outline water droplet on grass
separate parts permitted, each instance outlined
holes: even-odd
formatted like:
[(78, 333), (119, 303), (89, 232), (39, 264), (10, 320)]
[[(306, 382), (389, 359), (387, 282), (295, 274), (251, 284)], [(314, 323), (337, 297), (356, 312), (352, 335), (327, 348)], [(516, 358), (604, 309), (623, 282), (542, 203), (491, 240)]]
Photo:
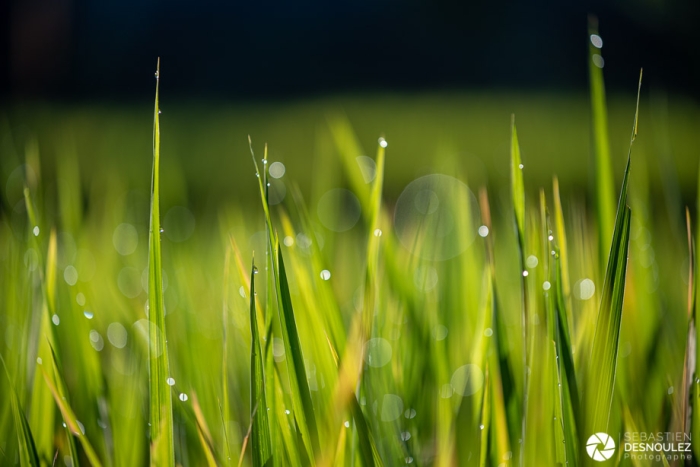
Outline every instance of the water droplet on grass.
[(60, 319), (58, 315), (54, 314), (51, 319), (54, 325), (58, 326), (60, 323)]
[(327, 281), (331, 278), (331, 274), (330, 271), (326, 270), (322, 270), (324, 271), (321, 271), (320, 276), (322, 280)]
[(85, 310), (83, 314), (84, 314), (85, 318), (90, 319), (92, 319), (94, 316), (95, 315), (91, 312), (87, 310)]
[(40, 232), (40, 228), (37, 226), (36, 225), (33, 229), (33, 232), (34, 236), (38, 236)]
[(175, 383), (175, 379), (171, 377), (167, 378), (166, 382), (169, 386), (173, 386)]
[(378, 140), (379, 145), (383, 148), (386, 148), (388, 145), (387, 141), (382, 137), (381, 136)]
[(188, 400), (188, 398), (187, 394), (183, 393), (182, 392), (179, 396), (179, 399), (184, 402)]
[(488, 235), (489, 231), (488, 227), (485, 225), (479, 226), (478, 233), (480, 236), (485, 238)]

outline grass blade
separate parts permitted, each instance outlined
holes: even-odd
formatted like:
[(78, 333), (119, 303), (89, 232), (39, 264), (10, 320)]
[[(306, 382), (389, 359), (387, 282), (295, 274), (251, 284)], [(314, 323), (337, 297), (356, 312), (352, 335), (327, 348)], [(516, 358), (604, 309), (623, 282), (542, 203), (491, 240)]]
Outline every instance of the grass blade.
[(263, 467), (272, 456), (270, 434), (265, 390), (264, 361), (262, 353), (256, 308), (255, 277), (257, 270), (253, 262), (251, 273), (250, 288), (250, 304), (251, 342), (251, 367), (250, 382), (252, 431), (251, 432), (253, 467)]
[[(45, 381), (50, 390), (59, 409), (62, 415), (67, 428), (80, 442), (87, 457), (93, 467), (101, 467), (101, 462), (91, 444), (85, 435), (84, 430), (78, 421), (76, 416), (67, 399), (66, 388), (62, 375), (61, 369), (58, 363), (53, 347), (51, 347), (51, 354), (52, 370), (56, 381), (56, 385), (51, 379), (43, 364), (39, 366)], [(78, 460), (75, 448), (71, 442), (71, 453), (75, 464)]]
[(8, 382), (11, 387), (11, 404), (19, 448), (19, 459), (21, 467), (38, 467), (40, 464), (39, 458), (33, 436), (27, 420), (18, 398), (15, 388), (4, 360), (0, 354), (0, 362), (2, 362)]
[(169, 367), (166, 332), (161, 258), (159, 194), (160, 144), (159, 101), (158, 93), (160, 61), (159, 59), (156, 74), (156, 91), (154, 115), (153, 161), (149, 242), (148, 285), (149, 309), (149, 366), (151, 453), (151, 465), (170, 466), (174, 465), (173, 420), (171, 388), (166, 383), (169, 374)]
[[(273, 275), (275, 283), (278, 311), (283, 342), (286, 355), (292, 357), (284, 359), (288, 368), (288, 372), (294, 416), (309, 458), (313, 460), (320, 451), (318, 437), (318, 431), (312, 403), (300, 340), (295, 319), (283, 257), (272, 223), (267, 197), (267, 193), (263, 175), (260, 171), (252, 147), (252, 143), (249, 137), (250, 149), (256, 171), (266, 224), (268, 237), (269, 250), (275, 259), (271, 262)], [(268, 164), (264, 164), (266, 171)]]
[(610, 249), (602, 295), (590, 357), (588, 374), (600, 376), (588, 387), (586, 403), (586, 433), (606, 432), (608, 426), (615, 384), (617, 357), (624, 295), (630, 232), (631, 209), (626, 205), (632, 146), (637, 134), (639, 99), (639, 91), (641, 87), (641, 71), (637, 99), (637, 104), (627, 163), (621, 188), (612, 242)]
[(599, 239), (599, 250), (601, 262), (610, 248), (610, 240), (613, 234), (614, 204), (614, 185), (609, 144), (607, 108), (600, 51), (590, 38), (598, 34), (598, 28), (597, 19), (591, 15), (589, 19), (589, 58), (588, 62), (592, 121), (592, 131), (596, 190), (595, 197)]

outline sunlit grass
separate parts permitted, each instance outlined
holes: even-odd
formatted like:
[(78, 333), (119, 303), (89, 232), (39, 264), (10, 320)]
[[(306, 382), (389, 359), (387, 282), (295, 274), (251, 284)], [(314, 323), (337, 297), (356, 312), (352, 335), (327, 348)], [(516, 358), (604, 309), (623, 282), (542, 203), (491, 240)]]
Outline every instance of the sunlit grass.
[[(345, 114), (330, 114), (313, 144), (329, 155), (317, 165), (274, 167), (276, 148), (265, 146), (262, 159), (253, 151), (258, 139), (248, 138), (251, 156), (235, 154), (235, 167), (251, 181), (255, 197), (223, 199), (216, 190), (202, 212), (187, 204), (186, 182), (167, 185), (168, 131), (162, 133), (158, 86), (154, 110), (151, 192), (138, 191), (149, 172), (82, 182), (79, 158), (69, 149), (60, 159), (56, 186), (49, 185), (35, 141), (27, 146), (20, 174), (5, 183), (8, 200), (19, 182), (22, 203), (4, 206), (0, 225), (1, 353), (7, 368), (0, 385), (0, 465), (230, 465), (277, 466), (470, 465), (588, 465), (585, 442), (595, 432), (686, 430), (699, 422), (678, 393), (698, 401), (693, 355), (694, 329), (687, 321), (696, 311), (692, 248), (673, 244), (678, 228), (650, 219), (648, 171), (643, 155), (629, 154), (623, 177), (616, 183), (612, 170), (626, 154), (609, 150), (601, 72), (590, 70), (595, 168), (594, 209), (550, 172), (540, 173), (530, 165), (534, 137), (512, 123), (510, 144), (504, 145), (506, 181), (469, 178), (473, 160), (440, 154), (395, 197), (385, 192), (402, 157), (391, 139), (380, 136), (366, 149)], [(618, 192), (617, 215), (606, 207), (611, 191)], [(628, 113), (636, 137), (639, 112), (630, 107)], [(307, 172), (299, 180), (312, 180), (312, 188), (296, 182), (300, 166)], [(618, 454), (611, 463), (633, 466)], [(508, 115), (498, 124), (507, 136)]]

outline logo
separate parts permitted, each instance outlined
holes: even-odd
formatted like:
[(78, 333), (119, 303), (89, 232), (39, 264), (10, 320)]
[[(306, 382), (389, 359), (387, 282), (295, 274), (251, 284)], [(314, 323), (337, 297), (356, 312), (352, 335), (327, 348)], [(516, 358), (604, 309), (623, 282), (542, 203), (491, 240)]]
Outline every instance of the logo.
[(587, 453), (593, 460), (601, 462), (608, 460), (614, 455), (616, 446), (612, 437), (604, 432), (594, 433), (587, 441), (586, 446)]

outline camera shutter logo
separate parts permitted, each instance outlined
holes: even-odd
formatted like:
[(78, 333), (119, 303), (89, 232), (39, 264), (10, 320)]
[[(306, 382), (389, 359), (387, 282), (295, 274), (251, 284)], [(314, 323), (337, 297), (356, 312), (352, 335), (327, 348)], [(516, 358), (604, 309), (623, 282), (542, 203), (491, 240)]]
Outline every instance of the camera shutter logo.
[(614, 455), (616, 446), (612, 437), (604, 432), (598, 432), (589, 437), (586, 444), (586, 449), (589, 456), (596, 461), (602, 462), (608, 460)]

